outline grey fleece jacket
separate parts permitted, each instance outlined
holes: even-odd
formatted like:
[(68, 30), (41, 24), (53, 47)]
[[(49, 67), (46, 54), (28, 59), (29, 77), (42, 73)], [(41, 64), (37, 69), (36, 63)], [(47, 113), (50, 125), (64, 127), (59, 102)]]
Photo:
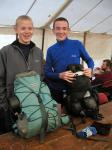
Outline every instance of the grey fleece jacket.
[(20, 48), (15, 44), (17, 42), (15, 42), (11, 44), (2, 48), (0, 51), (0, 108), (8, 110), (7, 100), (8, 98), (13, 96), (13, 84), (15, 77), (16, 74), (29, 71), (29, 70), (33, 70), (37, 72), (38, 74), (42, 75), (42, 52), (39, 48), (38, 49), (32, 41), (33, 46), (30, 50), (29, 56), (27, 61), (26, 61), (24, 56)]

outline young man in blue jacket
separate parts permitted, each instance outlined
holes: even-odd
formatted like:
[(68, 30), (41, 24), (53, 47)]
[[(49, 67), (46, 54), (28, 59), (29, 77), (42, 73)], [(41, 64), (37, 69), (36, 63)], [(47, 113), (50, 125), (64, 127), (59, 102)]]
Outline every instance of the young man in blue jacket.
[(62, 17), (60, 17), (55, 20), (53, 24), (53, 33), (55, 34), (57, 42), (55, 44), (48, 48), (46, 60), (45, 69), (45, 75), (46, 81), (51, 91), (52, 97), (59, 103), (63, 104), (63, 91), (67, 90), (67, 85), (66, 87), (65, 81), (70, 82), (72, 82), (74, 79), (75, 74), (70, 71), (66, 71), (67, 66), (70, 64), (80, 64), (80, 58), (81, 58), (87, 63), (88, 67), (89, 68), (84, 69), (84, 74), (89, 77), (91, 77), (93, 66), (94, 68), (94, 63), (92, 59), (89, 55), (84, 47), (80, 41), (76, 40), (72, 40), (67, 38), (69, 31), (69, 23), (67, 19)]

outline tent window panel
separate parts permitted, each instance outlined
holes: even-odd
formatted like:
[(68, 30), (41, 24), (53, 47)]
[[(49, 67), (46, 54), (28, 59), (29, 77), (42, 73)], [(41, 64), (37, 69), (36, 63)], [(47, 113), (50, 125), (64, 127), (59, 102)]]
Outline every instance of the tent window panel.
[(5, 46), (11, 43), (15, 40), (16, 40), (16, 36), (14, 35), (7, 35), (5, 34), (3, 35), (4, 34), (0, 35), (0, 49), (4, 46)]

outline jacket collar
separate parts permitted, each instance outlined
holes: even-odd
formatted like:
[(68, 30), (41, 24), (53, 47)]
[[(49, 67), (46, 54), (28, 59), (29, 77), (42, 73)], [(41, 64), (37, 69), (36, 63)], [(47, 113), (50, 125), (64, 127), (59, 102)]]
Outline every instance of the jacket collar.
[[(16, 40), (10, 45), (19, 47), (20, 43), (18, 40)], [(34, 44), (31, 40), (30, 42), (30, 45), (29, 46), (31, 50), (34, 46), (35, 48), (35, 42)]]
[(66, 43), (68, 40), (68, 38), (64, 39), (63, 41), (59, 41), (57, 40), (58, 45), (59, 44), (63, 44), (62, 45)]

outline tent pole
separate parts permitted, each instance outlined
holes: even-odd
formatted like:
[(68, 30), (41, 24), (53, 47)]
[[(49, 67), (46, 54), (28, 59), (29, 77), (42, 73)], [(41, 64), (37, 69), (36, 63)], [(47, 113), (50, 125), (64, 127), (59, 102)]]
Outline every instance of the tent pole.
[(84, 32), (84, 36), (83, 40), (84, 46), (86, 46), (86, 42), (87, 32)]
[(62, 11), (74, 0), (66, 0), (66, 1), (56, 13), (48, 20), (49, 21), (45, 23), (44, 26), (43, 26), (40, 28), (49, 27), (49, 25), (62, 13), (60, 12), (64, 12)]
[(45, 29), (43, 29), (42, 36), (42, 48), (41, 48), (43, 52), (44, 48), (45, 36)]

